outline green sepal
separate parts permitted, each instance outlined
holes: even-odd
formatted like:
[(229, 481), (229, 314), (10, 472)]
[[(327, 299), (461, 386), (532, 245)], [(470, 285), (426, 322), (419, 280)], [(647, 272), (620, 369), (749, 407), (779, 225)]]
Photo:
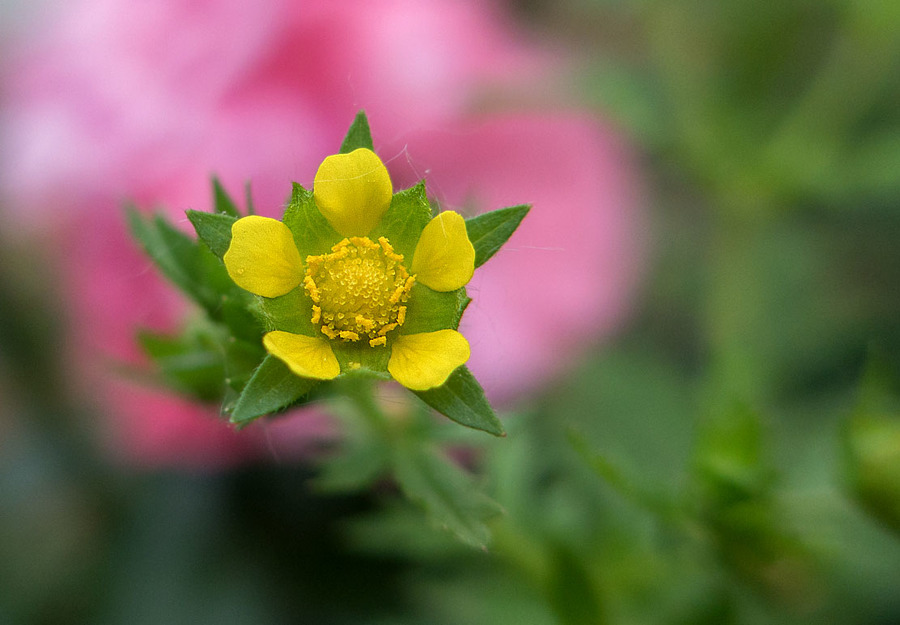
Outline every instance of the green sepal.
[(133, 207), (126, 207), (126, 219), (131, 232), (164, 275), (179, 288), (205, 309), (213, 319), (220, 319), (221, 293), (226, 292), (231, 288), (232, 283), (224, 267), (206, 247), (201, 247), (195, 240), (178, 230), (160, 215), (145, 218)]
[(385, 236), (396, 251), (404, 256), (404, 263), (407, 267), (411, 265), (416, 246), (422, 231), (432, 218), (430, 206), (428, 202), (424, 181), (408, 189), (402, 190), (394, 194), (389, 209), (369, 236), (374, 242), (381, 236)]
[(219, 259), (223, 259), (230, 245), (232, 237), (231, 229), (237, 218), (231, 215), (222, 213), (210, 213), (193, 210), (187, 210), (186, 215), (197, 233), (198, 237)]
[(255, 419), (275, 412), (292, 404), (312, 390), (321, 381), (297, 376), (279, 359), (271, 355), (267, 355), (244, 388), (231, 411), (230, 422), (239, 426), (246, 425)]
[(482, 388), (466, 366), (459, 366), (443, 385), (426, 391), (413, 391), (416, 395), (432, 408), (456, 422), (462, 425), (487, 432), (496, 436), (505, 436), (504, 428), (486, 398)]
[(242, 217), (235, 203), (222, 186), (218, 178), (213, 177), (213, 189), (215, 213), (229, 215), (236, 219)]
[(476, 269), (493, 256), (512, 235), (532, 207), (528, 205), (519, 205), (488, 212), (466, 220), (467, 234), (476, 251), (475, 264)]
[(413, 440), (397, 440), (393, 450), (394, 475), (401, 490), (411, 499), (422, 505), (431, 521), (437, 526), (452, 533), (463, 542), (481, 549), (486, 549), (491, 536), (487, 521), (503, 513), (501, 507), (479, 489), (473, 478), (460, 467), (445, 457), (435, 447)]
[(345, 154), (360, 148), (365, 148), (374, 151), (373, 142), (369, 124), (365, 112), (361, 110), (357, 114), (348, 131), (340, 147), (340, 153)]
[(381, 379), (390, 379), (387, 368), (391, 353), (390, 346), (383, 346), (371, 347), (366, 340), (355, 342), (345, 342), (333, 339), (330, 343), (341, 368), (342, 374), (353, 375), (357, 373), (366, 375), (372, 374)]
[(467, 296), (465, 287), (449, 292), (441, 292), (435, 291), (419, 283), (414, 283), (407, 305), (406, 322), (397, 330), (402, 335), (430, 332), (443, 329), (457, 329), (463, 314), (471, 299)]
[(330, 252), (332, 247), (343, 239), (332, 227), (321, 213), (315, 203), (313, 193), (307, 190), (298, 183), (294, 183), (291, 198), (283, 216), (283, 221), (293, 233), (295, 243), (302, 259), (309, 255), (318, 255)]
[(275, 298), (257, 297), (256, 310), (259, 314), (267, 331), (280, 330), (306, 336), (320, 337), (321, 335), (311, 320), (312, 312), (312, 303), (301, 285), (286, 294)]

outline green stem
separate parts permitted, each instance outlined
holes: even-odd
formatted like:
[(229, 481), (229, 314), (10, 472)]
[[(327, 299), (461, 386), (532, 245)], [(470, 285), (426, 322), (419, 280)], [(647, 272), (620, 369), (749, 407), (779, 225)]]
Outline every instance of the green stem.
[(390, 437), (393, 428), (392, 423), (383, 411), (375, 399), (374, 388), (376, 381), (364, 376), (349, 376), (343, 381), (343, 388), (346, 395), (352, 402), (357, 411), (374, 430), (386, 438)]
[(765, 291), (768, 278), (759, 263), (761, 252), (760, 247), (765, 245), (765, 220), (738, 217), (746, 212), (722, 210), (717, 213), (717, 222), (710, 251), (706, 315), (707, 337), (709, 352), (708, 398), (712, 409), (738, 401), (753, 403), (766, 394), (768, 371), (764, 349), (759, 340), (765, 333)]

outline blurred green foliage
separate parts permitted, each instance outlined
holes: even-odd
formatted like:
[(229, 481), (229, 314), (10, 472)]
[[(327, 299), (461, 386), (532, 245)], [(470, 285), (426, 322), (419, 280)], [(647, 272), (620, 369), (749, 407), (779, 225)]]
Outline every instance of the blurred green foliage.
[[(0, 621), (11, 623), (368, 623), (489, 624), (664, 623), (668, 624), (889, 623), (900, 621), (900, 463), (900, 91), (900, 4), (883, 1), (607, 0), (521, 1), (522, 20), (576, 51), (582, 63), (572, 91), (620, 124), (640, 144), (649, 178), (654, 254), (637, 313), (620, 337), (583, 362), (572, 376), (506, 420), (508, 439), (490, 440), (436, 424), (413, 410), (393, 435), (351, 412), (341, 415), (348, 436), (334, 454), (314, 467), (250, 466), (214, 475), (129, 474), (102, 464), (81, 424), (90, 420), (66, 392), (51, 354), (59, 333), (54, 319), (35, 314), (42, 296), (17, 283), (14, 263), (0, 263), (0, 382), (8, 418), (0, 450)], [(473, 491), (469, 504), (494, 536), (487, 550), (473, 549), (430, 525), (380, 477), (391, 462), (402, 464), (409, 492), (425, 477), (459, 491), (482, 486), (499, 505), (500, 515)], [(442, 477), (441, 455), (392, 457), (383, 436), (415, 437), (465, 452), (467, 472)], [(3, 258), (25, 257), (6, 244)], [(481, 525), (462, 529), (483, 538)]]

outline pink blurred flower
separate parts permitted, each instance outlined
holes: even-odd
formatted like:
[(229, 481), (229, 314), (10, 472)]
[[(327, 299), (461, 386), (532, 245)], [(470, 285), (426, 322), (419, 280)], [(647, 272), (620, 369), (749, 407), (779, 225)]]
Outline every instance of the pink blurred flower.
[(580, 347), (609, 332), (627, 311), (638, 263), (635, 181), (627, 150), (613, 132), (584, 114), (571, 112), (476, 112), (475, 104), (497, 93), (527, 93), (544, 84), (560, 60), (524, 40), (494, 3), (471, 0), (393, 0), (375, 5), (357, 0), (324, 3), (163, 0), (149, 4), (83, 0), (52, 7), (60, 15), (45, 31), (22, 38), (6, 51), (5, 79), (8, 95), (2, 114), (3, 149), (0, 188), (25, 224), (56, 228), (61, 240), (60, 265), (66, 272), (66, 304), (72, 324), (72, 356), (89, 387), (113, 416), (113, 444), (124, 456), (152, 463), (215, 465), (278, 443), (286, 449), (327, 431), (327, 423), (307, 414), (236, 434), (201, 407), (131, 386), (111, 372), (112, 361), (142, 362), (132, 339), (136, 328), (175, 329), (186, 311), (177, 293), (161, 282), (124, 232), (119, 208), (126, 197), (143, 206), (160, 205), (183, 224), (183, 209), (209, 207), (209, 175), (215, 172), (235, 194), (250, 179), (259, 212), (278, 217), (293, 179), (308, 185), (322, 157), (334, 151), (357, 108), (367, 109), (377, 146), (399, 188), (425, 174), (431, 192), (449, 206), (474, 203), (480, 211), (529, 201), (536, 207), (504, 251), (477, 273), (463, 329), (474, 347), (471, 365), (493, 398), (508, 399), (562, 371)]

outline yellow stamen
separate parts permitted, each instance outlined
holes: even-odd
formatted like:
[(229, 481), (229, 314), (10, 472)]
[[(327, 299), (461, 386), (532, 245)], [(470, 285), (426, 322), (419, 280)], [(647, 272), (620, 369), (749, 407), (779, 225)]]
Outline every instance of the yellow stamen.
[(304, 288), (310, 296), (314, 303), (319, 303), (320, 299), (320, 295), (317, 288), (315, 283), (311, 277), (308, 274), (304, 279)]
[(399, 323), (389, 323), (382, 327), (378, 332), (380, 336), (383, 336), (400, 325)]
[(373, 319), (369, 319), (358, 313), (355, 318), (355, 322), (360, 326), (365, 328), (368, 332), (375, 328), (376, 323)]
[(332, 253), (307, 257), (304, 288), (314, 303), (311, 320), (326, 337), (351, 342), (367, 339), (371, 347), (387, 345), (386, 334), (404, 323), (406, 312), (406, 304), (416, 276), (410, 276), (403, 263), (404, 257), (396, 253), (386, 238), (380, 237), (377, 244), (367, 237), (347, 237), (332, 248)]

